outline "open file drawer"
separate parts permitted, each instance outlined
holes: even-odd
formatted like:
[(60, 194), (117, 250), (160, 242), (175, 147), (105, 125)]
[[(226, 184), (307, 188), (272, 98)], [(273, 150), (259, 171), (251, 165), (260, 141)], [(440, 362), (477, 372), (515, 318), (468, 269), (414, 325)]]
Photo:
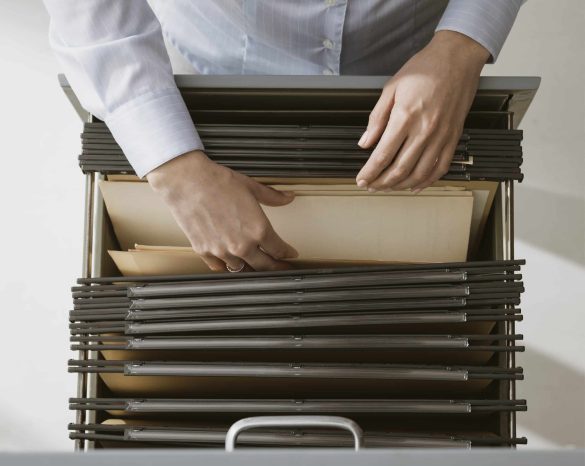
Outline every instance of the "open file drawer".
[[(227, 118), (236, 123), (246, 122), (280, 124), (347, 124), (364, 125), (385, 80), (381, 77), (327, 77), (203, 76), (177, 76), (177, 81), (195, 121), (199, 123), (218, 123)], [(538, 87), (539, 80), (535, 78), (482, 78), (479, 91), (471, 111), (467, 126), (475, 128), (504, 129), (517, 127)], [(86, 177), (85, 233), (82, 277), (114, 276), (119, 273), (107, 253), (107, 249), (115, 249), (116, 241), (97, 182), (106, 176), (103, 172), (87, 170)], [(508, 180), (500, 183), (480, 246), (474, 255), (473, 260), (513, 260), (513, 182)], [(98, 374), (85, 372), (79, 374), (77, 399), (106, 397), (108, 392)], [(507, 438), (515, 438), (515, 410), (500, 410), (489, 417), (489, 430)], [(515, 400), (515, 378), (496, 380), (493, 385), (498, 400)], [(103, 421), (103, 412), (90, 406), (77, 411), (76, 424), (93, 424)], [(492, 363), (495, 367), (510, 369), (515, 368), (514, 351), (496, 353)], [(514, 320), (496, 321), (492, 333), (503, 335), (515, 335)], [(63, 78), (61, 84), (85, 122), (95, 120), (82, 110), (66, 82)], [(99, 353), (88, 349), (79, 350), (78, 361), (99, 359)], [(76, 441), (76, 448), (93, 448), (95, 442), (81, 438)], [(408, 416), (401, 420), (408, 423)]]

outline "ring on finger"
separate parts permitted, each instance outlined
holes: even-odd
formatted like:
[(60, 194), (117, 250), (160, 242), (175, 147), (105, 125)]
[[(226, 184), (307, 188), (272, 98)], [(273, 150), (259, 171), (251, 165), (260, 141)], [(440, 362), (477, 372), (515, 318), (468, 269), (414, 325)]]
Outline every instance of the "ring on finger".
[(246, 264), (243, 260), (238, 268), (231, 268), (226, 262), (226, 270), (231, 273), (238, 273), (243, 271), (245, 267)]

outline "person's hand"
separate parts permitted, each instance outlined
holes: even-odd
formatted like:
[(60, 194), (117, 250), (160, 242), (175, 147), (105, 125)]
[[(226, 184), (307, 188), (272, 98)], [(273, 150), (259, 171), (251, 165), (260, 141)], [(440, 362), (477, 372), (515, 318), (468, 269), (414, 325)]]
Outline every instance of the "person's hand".
[(282, 240), (273, 229), (259, 204), (274, 206), (286, 205), (294, 199), (294, 193), (281, 192), (265, 186), (246, 176), (212, 162), (202, 151), (194, 151), (173, 159), (146, 175), (150, 185), (165, 201), (179, 225), (188, 238), (195, 252), (199, 254), (212, 270), (225, 272), (227, 264), (232, 270), (240, 270), (245, 262), (255, 270), (276, 270), (290, 267), (281, 259), (297, 257), (297, 253), (294, 248)]
[(462, 131), (464, 122), (476, 92), (481, 71), (489, 56), (487, 49), (465, 35), (449, 31), (439, 31), (426, 47), (410, 59), (393, 78), (385, 84), (382, 94), (370, 115), (367, 129), (358, 143), (363, 149), (377, 145), (356, 178), (358, 186), (373, 190), (397, 190), (410, 188), (417, 191), (430, 185), (447, 173)]

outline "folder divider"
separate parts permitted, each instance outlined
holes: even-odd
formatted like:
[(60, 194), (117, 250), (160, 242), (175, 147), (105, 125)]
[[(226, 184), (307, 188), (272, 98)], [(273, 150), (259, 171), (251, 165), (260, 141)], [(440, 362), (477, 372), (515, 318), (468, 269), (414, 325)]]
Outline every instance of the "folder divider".
[[(365, 436), (365, 447), (378, 448), (457, 448), (468, 449), (472, 446), (508, 446), (528, 443), (525, 437), (518, 438), (500, 437), (489, 439), (480, 438), (471, 440), (449, 436), (438, 438), (431, 436), (385, 435), (379, 435)], [(165, 435), (161, 436), (158, 431), (148, 430), (130, 429), (124, 429), (120, 435), (72, 432), (69, 435), (71, 439), (102, 440), (108, 441), (125, 442), (139, 441), (147, 445), (151, 442), (173, 445), (190, 445), (194, 442), (201, 447), (222, 444), (224, 436), (218, 432), (215, 436), (211, 436), (212, 430), (207, 430), (207, 435), (195, 435), (187, 436), (182, 432), (165, 431)], [(352, 446), (348, 439), (313, 434), (311, 435), (303, 431), (294, 430), (287, 434), (264, 434), (252, 432), (246, 432), (241, 435), (240, 442), (252, 445), (278, 446), (285, 447), (297, 446), (348, 447)], [(85, 430), (93, 430), (88, 428), (89, 424), (84, 424)], [(150, 431), (150, 435), (143, 433)]]
[(436, 284), (466, 282), (467, 276), (466, 272), (407, 273), (401, 274), (392, 273), (350, 274), (329, 277), (325, 276), (300, 276), (281, 278), (267, 278), (259, 280), (246, 279), (242, 282), (235, 280), (222, 280), (172, 284), (148, 284), (128, 288), (127, 296), (133, 298), (145, 298), (167, 296), (196, 296), (200, 294), (221, 293), (230, 293), (262, 291), (298, 290), (324, 289), (381, 285), (390, 286), (394, 285), (425, 284)]
[[(133, 321), (167, 320), (176, 319), (180, 319), (215, 318), (227, 316), (248, 316), (252, 317), (261, 315), (266, 316), (274, 316), (284, 314), (290, 315), (291, 313), (295, 314), (304, 315), (324, 311), (318, 310), (314, 310), (297, 307), (296, 310), (293, 305), (292, 309), (276, 309), (278, 308), (242, 310), (241, 313), (238, 309), (230, 310), (232, 309), (209, 310), (202, 312), (197, 309), (157, 310), (148, 310), (132, 309), (127, 312), (123, 318), (124, 320)], [(483, 314), (493, 315), (504, 314), (513, 314), (521, 312), (518, 308), (488, 309), (473, 309), (465, 307), (465, 312), (468, 314), (478, 315)], [(425, 313), (434, 312), (445, 312), (449, 309), (456, 309), (463, 306), (452, 306), (439, 309), (413, 308), (412, 313), (421, 312)], [(405, 308), (394, 309), (381, 306), (377, 308), (373, 307), (370, 309), (363, 308), (362, 310), (371, 310), (386, 314), (396, 313), (398, 311), (403, 312)], [(349, 306), (346, 310), (332, 310), (329, 312), (340, 312), (351, 313), (359, 310)], [(79, 320), (84, 320), (88, 318), (84, 315), (79, 315)], [(98, 314), (96, 317), (101, 318)]]
[[(169, 298), (138, 299), (132, 300), (132, 308), (150, 309), (156, 308), (200, 307), (254, 304), (301, 303), (343, 301), (351, 299), (356, 300), (362, 299), (366, 300), (418, 298), (423, 297), (433, 298), (446, 297), (461, 297), (470, 296), (469, 287), (465, 285), (444, 287), (430, 287), (426, 289), (390, 289), (380, 288), (327, 291), (314, 291), (306, 292), (302, 291), (275, 293), (263, 293), (252, 295), (243, 294), (235, 295), (220, 295), (208, 296)], [(501, 293), (502, 297), (515, 297), (518, 293)], [(478, 294), (478, 298), (484, 297)]]
[(365, 265), (342, 267), (327, 267), (315, 269), (302, 269), (260, 272), (248, 272), (237, 274), (226, 272), (188, 275), (164, 275), (131, 277), (132, 276), (98, 277), (78, 278), (76, 282), (80, 285), (123, 283), (137, 283), (166, 282), (194, 280), (210, 280), (225, 279), (236, 280), (248, 275), (252, 278), (310, 275), (331, 275), (349, 273), (364, 273), (397, 271), (401, 272), (408, 271), (416, 271), (437, 270), (467, 272), (468, 276), (475, 273), (519, 271), (521, 266), (527, 262), (521, 258), (516, 260), (499, 260), (426, 264), (405, 264)]
[(392, 413), (426, 414), (430, 413), (463, 414), (482, 412), (513, 411), (526, 411), (526, 400), (450, 400), (386, 399), (261, 399), (148, 399), (70, 398), (69, 403), (69, 410), (120, 410), (132, 413), (208, 413), (212, 414), (223, 413), (310, 413), (314, 412), (387, 414)]
[(213, 331), (293, 328), (304, 328), (356, 326), (446, 323), (517, 321), (523, 320), (523, 315), (469, 315), (463, 312), (426, 313), (370, 314), (365, 314), (333, 316), (284, 316), (276, 318), (220, 319), (212, 319), (192, 321), (158, 322), (145, 323), (137, 322), (124, 323), (114, 322), (102, 322), (74, 323), (70, 324), (71, 334), (100, 334), (112, 332), (122, 332), (128, 335), (141, 335), (150, 334), (204, 332)]
[(256, 379), (266, 378), (329, 379), (423, 380), (452, 381), (465, 382), (469, 380), (521, 380), (523, 376), (521, 368), (507, 369), (492, 367), (425, 366), (390, 364), (364, 364), (262, 363), (217, 363), (199, 362), (185, 363), (181, 362), (69, 360), (69, 372), (122, 373), (126, 376), (170, 376), (193, 377), (240, 377)]

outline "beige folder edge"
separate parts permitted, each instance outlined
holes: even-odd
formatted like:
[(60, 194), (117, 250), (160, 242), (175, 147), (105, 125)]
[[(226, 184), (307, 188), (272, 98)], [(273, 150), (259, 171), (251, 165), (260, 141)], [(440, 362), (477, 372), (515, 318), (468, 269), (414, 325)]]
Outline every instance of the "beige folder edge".
[[(342, 265), (347, 261), (357, 261), (365, 263), (393, 262), (432, 262), (465, 260), (467, 251), (470, 227), (473, 239), (483, 227), (498, 183), (473, 182), (473, 193), (465, 190), (466, 184), (433, 187), (416, 196), (408, 192), (398, 192), (369, 195), (351, 185), (277, 185), (278, 189), (293, 189), (299, 194), (289, 206), (275, 208), (265, 207), (266, 213), (276, 230), (302, 253), (296, 266)], [(100, 186), (120, 247), (131, 251), (108, 251), (123, 275), (175, 274), (207, 272), (207, 267), (199, 257), (189, 249), (188, 240), (178, 226), (167, 208), (146, 183), (123, 181), (101, 181)], [(172, 253), (167, 246), (178, 246), (186, 249)], [(133, 250), (136, 243), (157, 246), (153, 248), (140, 247)]]
[[(429, 194), (437, 195), (440, 191), (465, 190), (472, 191), (474, 200), (468, 254), (473, 254), (478, 248), (499, 183), (494, 181), (438, 181), (418, 195)], [(356, 186), (354, 179), (344, 178), (265, 178), (254, 178), (261, 183), (270, 185), (277, 189), (291, 189), (298, 193), (302, 190), (319, 192), (324, 191), (332, 192), (338, 190), (360, 192), (366, 195), (373, 195)], [(135, 175), (113, 174), (107, 176), (107, 181), (145, 182)], [(412, 195), (407, 191), (392, 192), (393, 195)], [(374, 195), (384, 194), (386, 193), (374, 193)]]

